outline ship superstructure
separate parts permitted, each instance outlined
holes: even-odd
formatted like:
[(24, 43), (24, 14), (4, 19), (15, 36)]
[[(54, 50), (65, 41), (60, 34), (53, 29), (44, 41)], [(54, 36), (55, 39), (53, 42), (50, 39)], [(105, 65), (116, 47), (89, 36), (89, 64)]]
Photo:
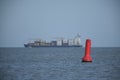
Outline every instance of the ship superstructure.
[(81, 42), (80, 35), (79, 34), (72, 39), (68, 39), (68, 40), (63, 38), (59, 38), (56, 40), (55, 40), (48, 42), (44, 40), (40, 39), (41, 40), (36, 40), (32, 42), (30, 42), (26, 44), (23, 45), (26, 47), (82, 47)]

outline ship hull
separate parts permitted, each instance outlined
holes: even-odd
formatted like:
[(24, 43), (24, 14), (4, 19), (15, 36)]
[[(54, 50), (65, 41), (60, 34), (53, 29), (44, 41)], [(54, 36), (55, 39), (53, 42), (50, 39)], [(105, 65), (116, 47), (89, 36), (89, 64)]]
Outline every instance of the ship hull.
[(24, 43), (24, 47), (30, 48), (34, 48), (45, 47), (82, 47), (82, 45), (78, 45), (66, 46), (32, 46), (25, 44)]

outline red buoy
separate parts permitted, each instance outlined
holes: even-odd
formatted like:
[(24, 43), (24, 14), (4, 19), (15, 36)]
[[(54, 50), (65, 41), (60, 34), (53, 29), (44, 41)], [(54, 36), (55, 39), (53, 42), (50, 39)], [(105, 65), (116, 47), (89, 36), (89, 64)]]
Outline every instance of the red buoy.
[(85, 52), (85, 56), (82, 58), (82, 62), (92, 62), (92, 57), (90, 56), (91, 46), (91, 40), (89, 39), (86, 40)]

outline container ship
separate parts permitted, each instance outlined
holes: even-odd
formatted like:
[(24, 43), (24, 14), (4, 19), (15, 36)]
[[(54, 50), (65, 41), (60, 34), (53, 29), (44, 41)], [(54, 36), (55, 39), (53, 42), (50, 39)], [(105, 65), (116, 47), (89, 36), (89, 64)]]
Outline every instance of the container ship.
[(26, 44), (24, 44), (24, 47), (30, 47), (28, 48), (33, 47), (82, 47), (81, 42), (80, 35), (79, 34), (72, 39), (67, 39), (69, 40), (62, 38), (60, 38), (56, 40), (48, 42), (45, 40), (41, 40), (43, 39), (36, 40), (32, 42), (30, 42)]

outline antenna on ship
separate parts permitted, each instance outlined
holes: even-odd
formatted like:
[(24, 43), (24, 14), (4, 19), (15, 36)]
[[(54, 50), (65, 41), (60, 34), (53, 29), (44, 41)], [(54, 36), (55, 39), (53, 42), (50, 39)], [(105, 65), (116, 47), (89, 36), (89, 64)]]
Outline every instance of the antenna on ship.
[(81, 37), (79, 33), (77, 33), (77, 37)]

